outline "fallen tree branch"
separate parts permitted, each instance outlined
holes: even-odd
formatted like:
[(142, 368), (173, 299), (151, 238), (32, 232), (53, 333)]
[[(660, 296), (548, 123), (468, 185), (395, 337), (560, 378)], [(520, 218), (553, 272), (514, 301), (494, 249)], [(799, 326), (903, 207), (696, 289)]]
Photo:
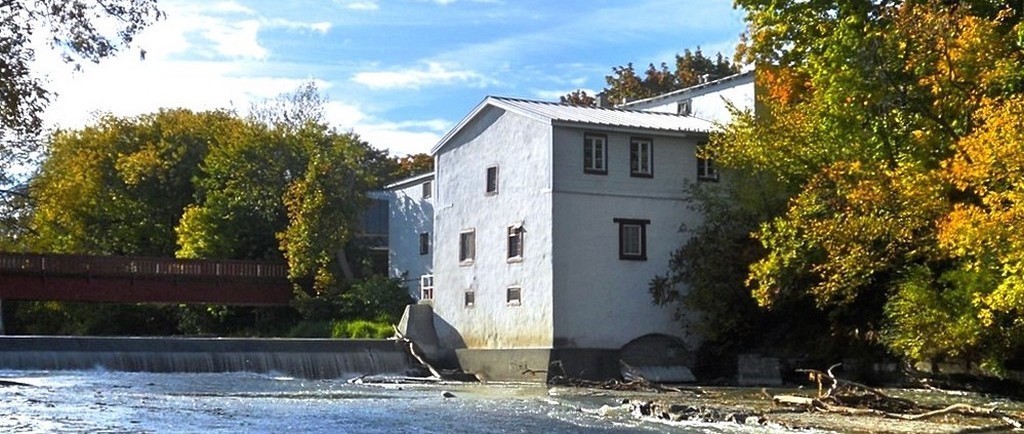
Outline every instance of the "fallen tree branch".
[(437, 370), (416, 352), (414, 342), (406, 337), (400, 331), (393, 323), (392, 325), (397, 339), (402, 341), (408, 345), (409, 353), (420, 363), (428, 369), (433, 378), (440, 379), (442, 378), (441, 373)]
[[(832, 371), (840, 364), (835, 364), (826, 371), (810, 369), (798, 369), (797, 372), (807, 373), (810, 380), (817, 382), (819, 394), (817, 398), (794, 395), (776, 395), (772, 398), (774, 403), (802, 408), (811, 411), (819, 411), (850, 415), (864, 415), (911, 421), (919, 421), (950, 414), (998, 419), (1016, 429), (1024, 428), (1024, 417), (1004, 412), (994, 408), (978, 407), (963, 403), (955, 403), (944, 408), (918, 413), (907, 412), (907, 410), (922, 409), (920, 405), (907, 399), (892, 397), (877, 389), (858, 383), (836, 378)], [(860, 395), (857, 391), (867, 392), (869, 396)], [(829, 386), (825, 392), (826, 381)], [(855, 405), (847, 405), (850, 401)]]

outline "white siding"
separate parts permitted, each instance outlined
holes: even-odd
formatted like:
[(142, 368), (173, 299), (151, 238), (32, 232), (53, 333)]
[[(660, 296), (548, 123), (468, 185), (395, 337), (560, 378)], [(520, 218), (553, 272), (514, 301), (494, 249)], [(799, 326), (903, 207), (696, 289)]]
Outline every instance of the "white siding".
[[(651, 333), (660, 333), (684, 338), (681, 325), (672, 318), (672, 309), (653, 306), (647, 285), (654, 276), (666, 273), (670, 252), (682, 245), (685, 235), (679, 231), (681, 223), (694, 224), (697, 219), (682, 200), (685, 180), (696, 181), (695, 146), (703, 137), (673, 137), (641, 133), (629, 133), (559, 128), (555, 131), (555, 160), (553, 209), (554, 341), (557, 347), (600, 348), (616, 349), (636, 338)], [(646, 227), (647, 261), (620, 260), (619, 255), (618, 226), (614, 218), (642, 219), (651, 221)], [(608, 138), (608, 175), (583, 173), (583, 133), (605, 134)], [(629, 167), (629, 140), (631, 136), (653, 138), (654, 176), (650, 178), (631, 178)]]
[[(503, 348), (550, 348), (552, 338), (551, 289), (551, 127), (542, 122), (491, 106), (484, 109), (464, 125), (436, 154), (435, 246), (434, 267), (436, 328), (443, 346), (450, 348), (496, 349)], [(507, 227), (521, 221), (525, 230), (524, 254), (521, 262), (508, 262), (506, 256)], [(459, 265), (459, 233), (467, 229), (475, 229), (476, 256), (472, 265)], [(498, 165), (499, 186), (497, 195), (485, 195), (486, 169)], [(514, 285), (522, 288), (521, 306), (509, 306), (506, 302), (506, 288)], [(475, 307), (464, 307), (464, 295), (467, 290), (475, 291)]]
[(403, 279), (411, 295), (416, 299), (420, 298), (419, 277), (432, 272), (433, 244), (432, 240), (429, 254), (420, 255), (420, 233), (430, 233), (433, 238), (433, 197), (424, 199), (422, 194), (424, 182), (434, 182), (432, 177), (419, 178), (414, 182), (402, 183), (386, 191), (389, 201), (389, 223), (388, 227), (389, 249), (389, 273), (391, 277)]

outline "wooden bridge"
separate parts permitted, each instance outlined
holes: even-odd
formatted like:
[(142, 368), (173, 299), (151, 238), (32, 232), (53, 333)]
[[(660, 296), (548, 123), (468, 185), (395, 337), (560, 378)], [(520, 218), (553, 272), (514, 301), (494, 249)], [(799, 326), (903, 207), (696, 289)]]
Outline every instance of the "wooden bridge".
[(140, 303), (251, 305), (287, 305), (292, 297), (292, 287), (287, 278), (287, 267), (282, 263), (218, 260), (190, 260), (146, 257), (134, 257), (0, 253), (0, 300), (29, 300)]

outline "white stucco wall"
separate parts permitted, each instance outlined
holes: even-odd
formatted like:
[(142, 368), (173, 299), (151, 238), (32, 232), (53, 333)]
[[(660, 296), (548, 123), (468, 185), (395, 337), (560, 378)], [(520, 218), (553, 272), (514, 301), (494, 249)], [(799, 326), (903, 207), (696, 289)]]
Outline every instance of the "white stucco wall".
[(427, 182), (433, 183), (433, 174), (415, 177), (392, 185), (384, 192), (388, 200), (389, 220), (388, 230), (389, 246), (389, 273), (391, 277), (403, 279), (411, 295), (416, 299), (420, 299), (420, 276), (432, 273), (433, 241), (429, 254), (420, 255), (420, 233), (430, 233), (433, 238), (433, 198), (423, 198), (423, 184)]
[[(672, 309), (653, 306), (647, 284), (655, 276), (666, 272), (671, 252), (682, 245), (685, 235), (679, 231), (681, 223), (694, 224), (699, 220), (683, 201), (683, 185), (686, 180), (696, 181), (696, 144), (704, 140), (704, 136), (673, 137), (641, 132), (634, 133), (559, 128), (555, 129), (553, 216), (553, 262), (554, 344), (563, 348), (601, 348), (616, 349), (636, 338), (654, 332), (680, 337), (695, 348), (696, 341), (682, 334), (682, 326), (672, 318)], [(650, 220), (647, 230), (647, 261), (619, 260), (618, 227), (615, 218), (643, 219)], [(608, 140), (608, 173), (604, 175), (583, 173), (583, 133), (607, 134)], [(634, 178), (629, 175), (629, 140), (631, 136), (653, 138), (654, 174), (653, 178)]]
[[(552, 278), (551, 273), (551, 127), (542, 122), (491, 106), (486, 108), (470, 121), (435, 154), (436, 170), (434, 282), (435, 325), (443, 346), (454, 348), (496, 349), (505, 348), (550, 348), (552, 336), (551, 297)], [(520, 222), (525, 229), (524, 254), (521, 262), (507, 262), (507, 227)], [(459, 263), (459, 233), (467, 229), (475, 229), (476, 256), (471, 266)], [(498, 194), (485, 195), (486, 168), (498, 165), (499, 183)], [(522, 295), (521, 305), (511, 306), (506, 303), (506, 288), (513, 285), (521, 287)], [(475, 291), (475, 306), (464, 306), (464, 295), (467, 290)]]

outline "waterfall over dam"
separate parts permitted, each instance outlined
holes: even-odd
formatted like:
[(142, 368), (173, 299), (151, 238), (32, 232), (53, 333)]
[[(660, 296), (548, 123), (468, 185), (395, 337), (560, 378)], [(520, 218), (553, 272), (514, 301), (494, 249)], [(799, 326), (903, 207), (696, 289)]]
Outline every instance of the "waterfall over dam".
[(0, 369), (25, 370), (79, 370), (102, 369), (113, 371), (144, 372), (248, 372), (267, 373), (274, 372), (298, 378), (317, 379), (340, 378), (359, 375), (403, 374), (412, 366), (405, 345), (397, 341), (381, 340), (252, 338), (135, 337), (10, 336), (1, 336), (0, 341)]

